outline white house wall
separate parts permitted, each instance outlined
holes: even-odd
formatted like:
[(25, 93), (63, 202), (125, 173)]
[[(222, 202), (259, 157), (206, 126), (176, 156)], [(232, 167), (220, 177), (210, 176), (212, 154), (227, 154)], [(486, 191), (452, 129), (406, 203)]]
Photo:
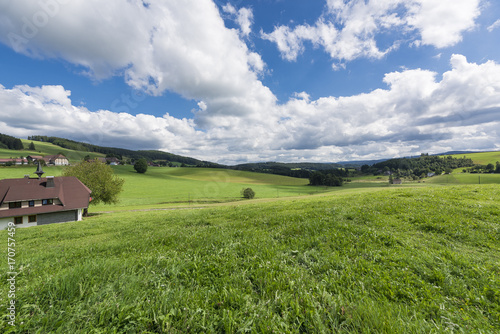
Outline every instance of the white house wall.
[[(14, 223), (14, 217), (10, 217), (8, 218), (1, 218), (0, 221), (0, 230), (2, 230), (7, 229), (10, 222)], [(23, 216), (23, 223), (21, 224), (16, 224), (15, 227), (18, 228), (23, 228), (28, 227), (37, 226), (37, 222), (29, 223), (28, 222), (28, 216)]]

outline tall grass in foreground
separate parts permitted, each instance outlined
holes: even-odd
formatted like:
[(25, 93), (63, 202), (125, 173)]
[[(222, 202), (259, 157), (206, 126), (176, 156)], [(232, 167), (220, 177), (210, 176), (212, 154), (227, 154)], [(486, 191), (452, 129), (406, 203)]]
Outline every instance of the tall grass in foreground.
[[(0, 322), (1, 332), (36, 333), (288, 333), (499, 333), (500, 326), (500, 189), (497, 185), (400, 189), (309, 199), (188, 211), (115, 213), (89, 218), (83, 222), (53, 225), (16, 230), (18, 271), (17, 327), (11, 329), (4, 316)], [(2, 305), (7, 305), (6, 248), (2, 247), (0, 299)], [(3, 245), (8, 235), (2, 230), (0, 237)]]

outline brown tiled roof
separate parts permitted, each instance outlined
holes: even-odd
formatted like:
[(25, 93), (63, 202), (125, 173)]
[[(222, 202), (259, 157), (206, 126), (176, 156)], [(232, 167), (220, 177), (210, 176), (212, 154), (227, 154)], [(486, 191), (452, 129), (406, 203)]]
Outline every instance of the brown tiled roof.
[(54, 187), (50, 188), (46, 187), (47, 178), (35, 179), (31, 178), (17, 179), (10, 179), (0, 180), (0, 204), (11, 202), (25, 201), (47, 199), (58, 199), (63, 203), (60, 205), (51, 205), (35, 207), (0, 210), (0, 218), (32, 214), (72, 210), (84, 208), (88, 207), (91, 191), (79, 180), (75, 177), (54, 177)]

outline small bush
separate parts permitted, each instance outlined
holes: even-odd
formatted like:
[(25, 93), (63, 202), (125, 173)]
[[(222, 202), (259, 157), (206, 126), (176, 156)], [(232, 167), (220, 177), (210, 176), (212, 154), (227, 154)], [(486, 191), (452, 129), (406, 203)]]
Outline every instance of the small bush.
[(247, 199), (253, 199), (255, 196), (255, 192), (250, 188), (245, 188), (247, 189), (243, 189), (242, 192), (241, 191), (243, 197)]

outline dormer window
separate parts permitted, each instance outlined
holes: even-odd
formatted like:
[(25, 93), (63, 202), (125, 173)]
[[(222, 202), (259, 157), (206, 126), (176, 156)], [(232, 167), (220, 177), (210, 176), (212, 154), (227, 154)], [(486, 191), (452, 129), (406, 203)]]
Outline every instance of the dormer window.
[(9, 205), (9, 209), (14, 209), (23, 207), (22, 206), (22, 202), (10, 202)]
[(53, 203), (53, 199), (43, 199), (42, 201), (42, 205), (52, 205)]

